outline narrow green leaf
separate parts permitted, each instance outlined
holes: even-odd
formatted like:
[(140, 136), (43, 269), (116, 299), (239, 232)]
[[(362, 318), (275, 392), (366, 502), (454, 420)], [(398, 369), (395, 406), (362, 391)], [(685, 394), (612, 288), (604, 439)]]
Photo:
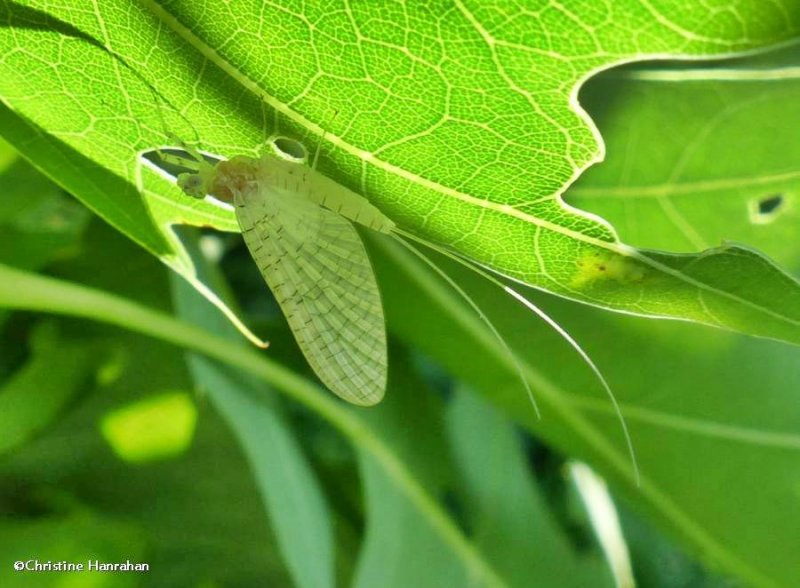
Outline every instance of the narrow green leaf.
[(520, 440), (509, 421), (484, 400), (465, 389), (460, 389), (448, 407), (447, 422), (449, 435), (471, 507), (473, 531), (478, 545), (515, 586), (529, 586), (534, 578), (537, 586), (559, 588), (587, 586), (613, 586), (612, 577), (597, 550), (587, 550), (579, 554), (574, 551), (528, 472), (528, 463), (521, 449)]
[[(196, 382), (208, 395), (214, 405), (228, 423), (241, 444), (249, 462), (288, 568), (297, 586), (301, 588), (322, 588), (334, 586), (334, 556), (332, 520), (322, 488), (299, 444), (294, 432), (283, 415), (272, 390), (265, 389), (263, 384), (197, 354), (189, 354), (188, 359), (190, 369)], [(173, 286), (179, 316), (223, 337), (237, 339), (231, 328), (186, 282), (175, 280)], [(198, 267), (208, 275), (211, 270), (198, 261), (196, 243), (190, 247)]]
[[(417, 507), (368, 451), (360, 450), (359, 463), (364, 487), (365, 509), (367, 519), (363, 544), (353, 584), (356, 588), (379, 586), (387, 588), (454, 586), (469, 585), (472, 570), (469, 559), (460, 558), (447, 544), (431, 523), (432, 514)], [(381, 433), (408, 466), (414, 476), (432, 496), (443, 497), (452, 479), (454, 469), (446, 449), (446, 440), (443, 435), (443, 405), (408, 369), (410, 359), (393, 347), (391, 355), (403, 358), (393, 365), (387, 398), (379, 405), (360, 417)], [(505, 585), (499, 578), (479, 585)]]

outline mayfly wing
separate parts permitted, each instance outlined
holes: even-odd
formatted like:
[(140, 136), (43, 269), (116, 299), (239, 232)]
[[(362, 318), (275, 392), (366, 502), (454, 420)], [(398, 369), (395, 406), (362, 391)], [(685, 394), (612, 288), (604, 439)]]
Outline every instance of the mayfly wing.
[(325, 385), (345, 400), (362, 405), (373, 405), (381, 400), (385, 390), (387, 374), (387, 356), (385, 326), (382, 304), (372, 268), (363, 243), (354, 226), (345, 218), (277, 182), (264, 182), (255, 190), (236, 194), (234, 200), (237, 218), (246, 244), (283, 311), (299, 345), (309, 363)]

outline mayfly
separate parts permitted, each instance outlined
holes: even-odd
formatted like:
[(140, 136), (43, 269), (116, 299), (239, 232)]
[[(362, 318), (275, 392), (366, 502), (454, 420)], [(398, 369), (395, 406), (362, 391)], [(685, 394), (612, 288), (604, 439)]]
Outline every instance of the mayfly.
[(159, 159), (193, 171), (178, 174), (178, 185), (186, 195), (199, 199), (209, 196), (232, 205), (245, 242), (264, 279), (276, 298), (307, 361), (323, 383), (336, 394), (352, 403), (369, 406), (377, 403), (384, 397), (388, 369), (385, 324), (380, 294), (367, 252), (354, 223), (394, 237), (444, 278), (479, 315), (512, 358), (538, 414), (538, 407), (515, 357), (497, 330), (467, 294), (447, 275), (399, 235), (414, 239), (365, 198), (346, 188), (306, 164), (305, 149), (297, 142), (284, 138), (275, 138), (259, 158), (243, 156), (212, 162), (195, 150), (184, 146), (191, 160), (159, 149)]
[[(258, 157), (238, 156), (212, 164), (196, 151), (185, 148), (194, 160), (193, 171), (178, 174), (178, 185), (187, 195), (202, 199), (208, 195), (233, 205), (245, 243), (282, 310), (307, 361), (324, 384), (343, 399), (359, 405), (374, 405), (384, 397), (387, 378), (387, 352), (385, 324), (380, 294), (366, 249), (353, 223), (393, 237), (442, 277), (477, 313), (511, 358), (538, 416), (539, 410), (518, 359), (485, 314), (459, 285), (407, 241), (420, 239), (401, 229), (369, 201), (306, 164), (305, 150), (296, 142), (281, 138), (270, 141), (271, 148)], [(621, 423), (637, 480), (638, 470), (629, 433), (613, 393), (598, 368), (576, 341), (555, 321), (513, 289), (475, 265), (440, 247), (422, 240), (424, 244), (469, 268), (505, 291), (543, 319), (573, 347), (598, 378), (612, 402)], [(161, 159), (186, 167), (186, 159), (161, 153)]]
[(387, 380), (387, 348), (384, 314), (379, 292), (369, 257), (353, 221), (383, 233), (392, 232), (395, 224), (366, 200), (306, 165), (304, 156), (292, 157), (298, 146), (285, 139), (271, 141), (272, 152), (266, 151), (258, 158), (242, 156), (211, 163), (197, 153), (191, 153), (196, 170), (178, 175), (178, 185), (187, 195), (202, 199), (208, 195), (232, 205), (247, 248), (284, 314), (300, 348), (315, 373), (328, 388), (347, 401), (360, 405), (374, 405), (383, 398)]

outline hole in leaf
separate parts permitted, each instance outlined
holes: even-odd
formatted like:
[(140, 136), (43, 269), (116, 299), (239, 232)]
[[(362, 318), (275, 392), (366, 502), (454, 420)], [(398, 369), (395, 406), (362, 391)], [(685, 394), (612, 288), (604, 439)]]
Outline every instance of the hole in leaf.
[(786, 197), (782, 194), (771, 194), (751, 202), (751, 221), (757, 224), (764, 224), (772, 222), (785, 208), (785, 203)]
[[(175, 178), (182, 173), (191, 173), (196, 171), (197, 167), (197, 162), (193, 155), (182, 149), (170, 147), (157, 150), (151, 150), (141, 153), (142, 158), (157, 168), (173, 178)], [(214, 165), (220, 161), (220, 159), (205, 153), (201, 153), (202, 157), (210, 164)]]
[(783, 195), (779, 194), (769, 196), (762, 199), (758, 202), (758, 212), (762, 215), (767, 215), (775, 213), (779, 209), (783, 202)]
[(276, 137), (272, 142), (276, 154), (287, 159), (301, 161), (305, 161), (307, 157), (307, 153), (305, 148), (299, 141), (285, 137)]

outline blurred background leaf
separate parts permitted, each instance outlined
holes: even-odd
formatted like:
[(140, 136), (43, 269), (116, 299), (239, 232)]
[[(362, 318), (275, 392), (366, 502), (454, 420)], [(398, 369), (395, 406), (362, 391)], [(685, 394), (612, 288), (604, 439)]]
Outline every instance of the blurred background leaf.
[[(197, 354), (188, 357), (189, 367), (198, 388), (204, 391), (237, 436), (252, 470), (265, 507), (274, 525), (278, 544), (295, 584), (300, 588), (331, 588), (335, 585), (334, 568), (333, 536), (330, 513), (321, 487), (311, 468), (274, 392), (261, 383)], [(237, 334), (221, 315), (183, 281), (173, 277), (172, 284), (178, 315), (237, 342)], [(203, 262), (196, 236), (186, 235), (188, 250), (209, 283), (220, 282), (221, 278), (213, 276), (213, 269)], [(220, 284), (217, 289), (224, 290), (225, 286)]]

